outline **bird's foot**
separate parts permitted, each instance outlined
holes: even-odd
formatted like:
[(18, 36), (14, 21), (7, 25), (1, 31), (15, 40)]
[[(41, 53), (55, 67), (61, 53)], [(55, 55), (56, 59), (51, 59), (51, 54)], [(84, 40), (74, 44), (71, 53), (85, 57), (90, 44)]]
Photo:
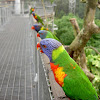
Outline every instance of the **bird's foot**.
[(50, 62), (46, 63), (49, 64), (50, 64)]
[(66, 98), (68, 99), (66, 100), (72, 100), (66, 96), (59, 96), (61, 97), (57, 97), (62, 100)]
[(61, 97), (57, 97), (60, 99), (68, 98), (65, 96), (59, 96)]

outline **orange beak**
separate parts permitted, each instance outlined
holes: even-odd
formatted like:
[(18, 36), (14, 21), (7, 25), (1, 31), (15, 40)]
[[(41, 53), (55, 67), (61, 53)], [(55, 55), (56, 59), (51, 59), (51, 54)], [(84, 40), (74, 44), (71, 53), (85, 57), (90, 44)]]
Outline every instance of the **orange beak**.
[(41, 47), (39, 42), (38, 44), (37, 42), (37, 51), (39, 47), (40, 48)]
[(44, 53), (43, 50), (40, 50), (41, 53)]
[[(41, 49), (40, 43), (37, 43), (37, 51), (39, 47)], [(41, 53), (45, 53), (41, 50), (40, 51)]]
[(45, 29), (48, 31), (48, 28)]
[(32, 25), (31, 29), (35, 29), (34, 25), (33, 27)]
[(34, 9), (31, 10), (34, 11)]
[(37, 37), (40, 37), (40, 35), (41, 34), (37, 33)]

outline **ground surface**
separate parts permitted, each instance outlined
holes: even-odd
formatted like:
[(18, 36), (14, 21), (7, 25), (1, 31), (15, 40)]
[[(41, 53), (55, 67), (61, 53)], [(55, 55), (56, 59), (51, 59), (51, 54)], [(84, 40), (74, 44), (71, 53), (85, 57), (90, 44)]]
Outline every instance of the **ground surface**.
[(12, 18), (9, 23), (2, 27), (2, 29), (0, 29), (0, 100), (33, 100), (34, 90), (33, 84), (34, 70), (34, 43), (33, 45), (34, 38), (32, 35), (31, 28), (29, 24), (29, 20), (27, 17), (23, 17), (17, 16)]

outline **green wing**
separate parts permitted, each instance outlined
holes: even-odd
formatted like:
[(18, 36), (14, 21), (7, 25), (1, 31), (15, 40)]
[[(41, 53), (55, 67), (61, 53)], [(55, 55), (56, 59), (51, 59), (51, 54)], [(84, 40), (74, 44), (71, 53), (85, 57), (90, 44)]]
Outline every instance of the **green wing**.
[(43, 21), (40, 16), (39, 16), (36, 14), (38, 21), (39, 22), (43, 25), (44, 25)]
[(58, 40), (60, 43), (60, 40), (55, 36), (57, 35), (53, 34), (54, 39)]
[[(57, 65), (59, 64), (59, 67), (63, 67), (63, 71), (68, 75), (64, 78), (64, 83), (63, 87), (62, 87), (65, 93), (69, 98), (77, 100), (98, 100), (97, 94), (91, 83), (88, 78), (82, 70), (77, 64), (68, 54), (65, 50), (61, 53), (60, 53), (58, 57), (55, 58), (57, 59), (53, 59), (53, 63), (54, 61), (56, 66)], [(58, 52), (60, 52), (59, 50)]]
[(32, 10), (30, 8), (30, 14), (32, 14)]
[(47, 35), (46, 38), (52, 38), (58, 40), (60, 43), (60, 40), (56, 37), (57, 36), (50, 31), (47, 31)]

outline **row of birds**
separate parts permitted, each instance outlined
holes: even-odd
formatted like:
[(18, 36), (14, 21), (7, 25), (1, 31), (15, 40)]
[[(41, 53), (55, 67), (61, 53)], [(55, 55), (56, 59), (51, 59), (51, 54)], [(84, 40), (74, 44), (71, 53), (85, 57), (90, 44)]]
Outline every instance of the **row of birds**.
[(41, 25), (39, 24), (35, 24), (31, 27), (37, 32), (37, 37), (40, 37), (42, 40), (37, 44), (37, 48), (40, 48), (40, 52), (45, 53), (48, 57), (50, 61), (50, 65), (54, 75), (55, 81), (61, 86), (67, 97), (71, 100), (98, 100), (98, 96), (92, 84), (81, 68), (79, 66), (69, 55), (67, 51), (66, 51), (64, 47), (57, 37), (47, 28), (41, 27), (44, 25), (43, 22), (43, 21), (40, 16), (37, 15), (34, 10), (35, 10), (34, 8), (30, 8), (30, 14), (32, 14), (34, 18), (37, 22), (37, 23), (41, 23)]

